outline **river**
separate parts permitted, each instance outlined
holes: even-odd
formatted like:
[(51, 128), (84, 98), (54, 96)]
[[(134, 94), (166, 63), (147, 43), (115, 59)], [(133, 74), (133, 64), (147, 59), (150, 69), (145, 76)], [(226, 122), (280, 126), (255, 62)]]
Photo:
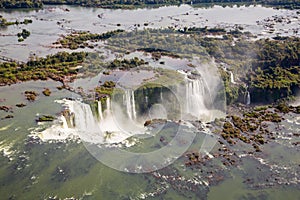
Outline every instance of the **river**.
[[(23, 21), (25, 18), (34, 20), (32, 24), (22, 25), (13, 25), (1, 30), (0, 35), (0, 55), (10, 57), (19, 60), (26, 61), (30, 55), (44, 56), (58, 51), (58, 49), (51, 48), (52, 44), (62, 35), (65, 35), (74, 31), (89, 31), (93, 33), (101, 33), (112, 30), (118, 29), (131, 30), (149, 28), (161, 28), (174, 27), (177, 29), (185, 27), (220, 27), (232, 30), (234, 26), (240, 26), (244, 28), (244, 31), (248, 31), (260, 37), (272, 37), (277, 35), (286, 36), (294, 35), (299, 36), (300, 32), (299, 30), (300, 26), (297, 12), (293, 10), (276, 9), (259, 6), (251, 6), (247, 7), (243, 6), (237, 7), (238, 6), (228, 7), (214, 6), (210, 8), (195, 8), (188, 5), (174, 6), (167, 6), (156, 8), (147, 8), (131, 10), (92, 8), (88, 8), (63, 5), (65, 6), (45, 6), (44, 9), (36, 11), (10, 11), (8, 12), (0, 11), (0, 14), (9, 21)], [(31, 35), (23, 42), (18, 42), (17, 34), (24, 28), (30, 31)], [(269, 32), (271, 28), (267, 25), (272, 25), (274, 31)]]
[[(211, 200), (224, 199), (296, 199), (300, 197), (299, 163), (299, 146), (292, 144), (299, 141), (300, 121), (299, 115), (289, 113), (284, 115), (285, 120), (277, 125), (271, 124), (269, 128), (274, 134), (275, 139), (264, 145), (261, 153), (247, 154), (253, 149), (251, 145), (241, 142), (229, 147), (230, 158), (236, 160), (236, 165), (223, 165), (225, 158), (218, 156), (224, 146), (216, 142), (219, 136), (215, 136), (210, 132), (215, 123), (204, 124), (202, 128), (196, 129), (198, 122), (194, 121), (195, 127), (186, 122), (183, 127), (191, 127), (185, 134), (193, 133), (194, 139), (189, 148), (190, 152), (200, 151), (206, 157), (207, 161), (190, 168), (186, 166), (187, 156), (181, 157), (165, 168), (149, 173), (142, 174), (128, 173), (116, 170), (101, 163), (92, 155), (84, 142), (78, 137), (60, 140), (56, 139), (44, 141), (40, 140), (42, 131), (51, 129), (52, 123), (37, 123), (36, 119), (42, 115), (53, 115), (59, 117), (64, 106), (56, 101), (71, 97), (75, 99), (80, 96), (69, 91), (57, 89), (62, 84), (52, 81), (30, 81), (0, 88), (0, 105), (11, 107), (8, 112), (0, 111), (0, 118), (13, 114), (14, 118), (0, 120), (0, 193), (3, 199), (171, 199), (207, 199)], [(188, 5), (166, 6), (158, 8), (147, 8), (131, 10), (88, 8), (72, 6), (45, 6), (43, 10), (0, 12), (1, 15), (10, 21), (32, 19), (32, 24), (6, 27), (0, 31), (0, 55), (26, 61), (30, 55), (44, 56), (62, 50), (50, 47), (60, 36), (79, 30), (100, 33), (121, 28), (128, 31), (137, 29), (194, 26), (222, 27), (228, 29), (238, 25), (260, 37), (272, 37), (278, 35), (299, 36), (300, 25), (296, 11), (291, 10), (275, 9), (258, 6), (195, 8)], [(133, 147), (127, 143), (115, 144), (135, 152), (150, 152), (163, 147), (175, 135), (177, 123), (168, 121), (163, 132), (153, 137), (142, 135), (132, 141)], [(184, 74), (183, 70), (190, 69), (188, 65), (190, 60), (163, 57), (164, 65), (152, 61), (150, 57), (138, 52), (134, 52), (126, 56), (130, 58), (137, 56), (149, 61), (151, 67), (179, 70)], [(128, 72), (125, 83), (137, 84), (137, 79), (141, 83), (146, 79), (158, 78), (154, 72), (141, 70), (137, 72)], [(83, 85), (98, 84), (100, 76), (105, 78), (101, 81), (120, 79), (126, 72), (116, 71), (108, 76), (99, 75), (90, 79), (79, 79), (75, 84)], [(193, 98), (198, 101), (205, 96), (194, 91), (204, 83), (192, 79), (186, 86), (187, 93), (180, 96)], [(28, 102), (23, 95), (26, 90), (33, 90), (39, 93), (35, 102)], [(25, 28), (32, 33), (24, 42), (18, 42), (16, 34)], [(206, 83), (207, 85), (198, 90), (214, 90), (215, 83)], [(117, 163), (122, 159), (108, 155), (105, 159)], [(52, 92), (50, 97), (43, 96), (42, 91), (48, 87)], [(130, 171), (130, 165), (135, 166), (135, 161), (126, 160), (126, 170)], [(160, 92), (158, 101), (167, 100), (168, 96)], [(269, 33), (268, 23), (274, 23), (274, 31)], [(207, 77), (211, 78), (213, 73), (209, 74), (206, 70), (203, 75), (205, 81)], [(134, 99), (131, 95), (129, 108), (133, 110)], [(273, 22), (279, 17), (290, 22)], [(193, 112), (195, 106), (187, 105), (189, 112)], [(92, 111), (88, 110), (87, 118), (93, 118)], [(15, 105), (21, 103), (26, 103), (25, 107), (20, 108)], [(179, 140), (178, 144), (184, 144), (186, 140)], [(79, 112), (85, 112), (86, 104)], [(126, 101), (123, 106), (128, 110)]]

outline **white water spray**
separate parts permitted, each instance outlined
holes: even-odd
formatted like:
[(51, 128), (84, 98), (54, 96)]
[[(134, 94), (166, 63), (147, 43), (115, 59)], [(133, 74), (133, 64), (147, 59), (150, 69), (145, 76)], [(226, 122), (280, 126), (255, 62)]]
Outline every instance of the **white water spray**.
[(161, 87), (160, 94), (160, 99), (162, 103), (163, 101), (163, 96), (162, 89)]
[(98, 101), (97, 104), (98, 108), (99, 120), (103, 120), (102, 106), (101, 101)]
[(205, 90), (203, 82), (201, 79), (196, 79), (194, 80), (188, 80), (187, 84), (186, 85), (186, 113), (190, 114), (198, 118), (202, 115), (206, 113), (207, 109), (204, 103), (205, 95)]
[(134, 91), (128, 90), (126, 90), (125, 93), (125, 98), (122, 98), (126, 101), (125, 102), (127, 114), (128, 116), (131, 120), (136, 119), (137, 115), (136, 117), (135, 99), (134, 95)]
[(251, 98), (250, 93), (248, 90), (247, 92), (246, 96), (247, 94), (246, 99), (246, 105), (250, 105), (251, 101)]
[(229, 70), (230, 76), (230, 80), (232, 84), (236, 84), (236, 82), (234, 80), (234, 76), (232, 72), (230, 71)]
[(67, 121), (65, 117), (66, 116), (61, 115), (60, 119), (62, 123), (62, 128), (65, 129), (69, 128), (68, 125)]

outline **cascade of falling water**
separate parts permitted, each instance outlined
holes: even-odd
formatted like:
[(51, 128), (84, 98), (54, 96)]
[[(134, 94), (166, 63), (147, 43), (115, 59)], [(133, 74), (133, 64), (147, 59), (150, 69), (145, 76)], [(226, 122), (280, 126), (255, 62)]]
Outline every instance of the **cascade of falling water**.
[(132, 114), (131, 109), (132, 111), (130, 97), (130, 92), (131, 91), (127, 90), (125, 92), (125, 101), (127, 114), (130, 119), (132, 119)]
[(110, 99), (111, 98), (107, 97), (106, 102), (106, 110), (109, 114), (110, 112)]
[(96, 121), (94, 117), (91, 109), (89, 105), (81, 102), (74, 102), (73, 104), (74, 114), (75, 112), (75, 117), (76, 129), (80, 130), (78, 131), (83, 131), (98, 132), (99, 130), (98, 122), (97, 124)]
[[(144, 126), (139, 126), (128, 123), (128, 117), (123, 115), (118, 118), (112, 114), (115, 114), (111, 109), (111, 103), (110, 98), (106, 98), (106, 107), (105, 111), (101, 106), (101, 110), (103, 113), (102, 120), (95, 116), (94, 116), (90, 105), (79, 101), (67, 100), (64, 102), (70, 111), (70, 118), (67, 116), (61, 115), (61, 124), (55, 124), (51, 127), (42, 132), (41, 137), (46, 140), (53, 138), (66, 138), (72, 135), (76, 135), (80, 137), (83, 141), (94, 143), (117, 143), (123, 141), (132, 135), (137, 134), (143, 133), (145, 131)], [(134, 93), (130, 91), (130, 95), (132, 106), (132, 110), (135, 110), (134, 101)], [(131, 116), (136, 117), (136, 115), (133, 111)], [(101, 104), (100, 102), (97, 103)]]
[(205, 106), (204, 102), (205, 94), (205, 90), (204, 85), (201, 80), (197, 79), (195, 80), (188, 80), (187, 84), (186, 85), (186, 112), (197, 117), (198, 117), (204, 113), (207, 109)]
[(70, 128), (74, 128), (75, 126), (75, 114), (72, 112), (70, 115), (70, 120), (69, 118), (70, 122)]
[(136, 119), (136, 111), (135, 104), (134, 91), (131, 92), (132, 107), (133, 118)]
[(103, 120), (102, 106), (101, 101), (99, 101), (97, 102), (98, 108), (99, 120)]
[(161, 102), (163, 102), (163, 98), (162, 89), (161, 87), (160, 94), (160, 98)]
[(61, 115), (62, 127), (64, 129), (68, 129), (69, 128), (68, 125), (67, 121), (64, 115)]
[(75, 102), (72, 102), (74, 114), (75, 116), (75, 125), (76, 123), (75, 129), (78, 133), (81, 139), (82, 139), (86, 141), (94, 142), (98, 143), (103, 141), (103, 134), (101, 131), (98, 120), (94, 116), (91, 108), (89, 104), (87, 104), (77, 101), (73, 101)]
[(147, 105), (148, 105), (148, 93), (146, 89), (144, 92), (144, 100)]
[(251, 101), (250, 93), (251, 92), (247, 91), (246, 101), (246, 105), (250, 105)]
[(135, 104), (134, 91), (126, 90), (125, 93), (125, 99), (126, 109), (128, 117), (132, 120), (132, 119), (136, 119), (136, 113)]
[(99, 143), (103, 142), (104, 134), (104, 133), (100, 128), (100, 124), (97, 118), (93, 115), (92, 110), (89, 104), (86, 104), (82, 102), (77, 101), (73, 101), (72, 103), (74, 115), (75, 115), (75, 130), (82, 140), (87, 141), (94, 143)]
[(235, 80), (234, 82), (234, 77), (232, 72), (230, 71), (229, 70), (230, 75), (230, 79), (231, 83), (236, 84)]

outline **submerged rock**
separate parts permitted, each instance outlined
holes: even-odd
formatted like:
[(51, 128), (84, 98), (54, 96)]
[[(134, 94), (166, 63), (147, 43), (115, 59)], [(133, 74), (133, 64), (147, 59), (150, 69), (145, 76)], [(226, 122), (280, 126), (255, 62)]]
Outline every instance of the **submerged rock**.
[(25, 107), (27, 105), (23, 103), (20, 103), (15, 105), (20, 108), (21, 107)]
[(7, 112), (13, 112), (12, 109), (12, 107), (3, 105), (4, 106), (0, 106), (0, 110)]
[(5, 119), (10, 119), (15, 117), (12, 115), (6, 115), (5, 117), (1, 118), (2, 120)]

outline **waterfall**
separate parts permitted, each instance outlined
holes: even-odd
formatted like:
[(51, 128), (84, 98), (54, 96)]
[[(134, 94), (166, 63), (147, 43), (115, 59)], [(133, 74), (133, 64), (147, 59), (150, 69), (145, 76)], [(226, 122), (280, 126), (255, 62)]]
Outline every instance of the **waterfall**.
[(136, 111), (135, 104), (134, 91), (128, 90), (126, 90), (125, 93), (125, 98), (122, 99), (125, 99), (125, 102), (127, 114), (129, 118), (129, 119), (133, 120), (131, 119), (136, 119)]
[(163, 96), (162, 89), (161, 87), (160, 94), (160, 99), (162, 103), (163, 101)]
[(71, 113), (70, 118), (70, 122), (71, 128), (74, 128), (75, 126), (75, 117), (74, 113)]
[(202, 80), (197, 79), (195, 80), (188, 80), (188, 81), (186, 85), (186, 112), (198, 118), (199, 117), (207, 110), (204, 103), (205, 93), (205, 89)]
[(251, 101), (250, 93), (251, 92), (247, 91), (246, 101), (246, 105), (250, 105)]
[(97, 102), (98, 110), (99, 120), (102, 120), (103, 119), (102, 106), (101, 101), (99, 101)]
[(63, 128), (73, 128), (75, 126), (74, 117), (74, 113), (72, 112), (68, 109), (64, 110), (60, 118), (60, 120), (62, 123)]
[[(121, 110), (121, 106), (111, 105), (111, 101), (109, 97), (106, 100), (106, 108), (104, 111), (99, 100), (98, 107), (99, 117), (94, 115), (90, 105), (80, 101), (72, 100), (67, 100), (67, 99), (60, 101), (66, 107), (67, 112), (63, 112), (58, 123), (45, 130), (40, 134), (40, 138), (44, 140), (57, 139), (65, 139), (73, 136), (80, 137), (83, 141), (87, 142), (100, 144), (103, 143), (118, 143), (133, 135), (138, 134), (144, 133), (146, 130), (142, 124), (132, 123), (126, 113), (122, 113)], [(127, 100), (128, 98), (130, 103), (129, 107), (131, 111), (131, 115), (134, 119), (136, 116), (135, 109), (135, 105), (134, 92), (130, 90), (127, 94)], [(120, 108), (120, 109), (115, 110), (116, 108)], [(100, 117), (103, 120), (99, 120)]]
[(135, 120), (136, 118), (136, 111), (135, 104), (134, 91), (131, 92), (132, 98), (132, 106), (133, 116)]
[(132, 111), (130, 97), (130, 91), (128, 90), (126, 91), (125, 92), (125, 102), (127, 114), (130, 119), (132, 119)]
[(65, 117), (66, 116), (61, 115), (60, 119), (62, 122), (62, 128), (65, 129), (69, 128), (67, 121)]
[(111, 108), (110, 103), (110, 99), (111, 98), (107, 97), (106, 102), (106, 111), (109, 112), (110, 112), (110, 106)]
[(80, 130), (78, 131), (83, 131), (98, 132), (99, 130), (99, 126), (94, 117), (90, 106), (91, 105), (80, 102), (76, 101), (73, 103), (73, 107), (75, 115), (76, 129)]
[(234, 77), (232, 71), (229, 71), (230, 75), (230, 79), (231, 83), (236, 84), (235, 80), (234, 82)]

